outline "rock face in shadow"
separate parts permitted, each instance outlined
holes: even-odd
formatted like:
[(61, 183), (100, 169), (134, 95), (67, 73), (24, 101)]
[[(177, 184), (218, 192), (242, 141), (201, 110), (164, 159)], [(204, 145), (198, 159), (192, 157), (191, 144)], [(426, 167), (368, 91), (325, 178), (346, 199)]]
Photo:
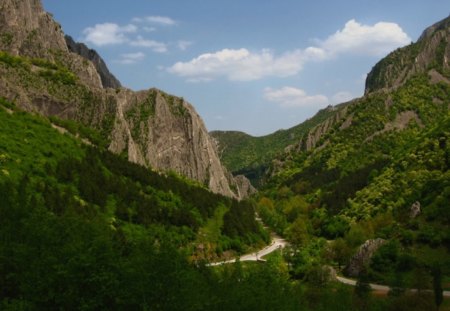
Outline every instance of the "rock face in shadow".
[(0, 96), (9, 100), (25, 110), (77, 121), (100, 131), (109, 142), (109, 151), (127, 155), (129, 160), (157, 170), (166, 171), (173, 171), (207, 186), (213, 192), (239, 199), (251, 192), (251, 187), (241, 178), (236, 181), (221, 164), (218, 155), (216, 143), (210, 136), (202, 120), (193, 107), (182, 98), (171, 95), (156, 89), (137, 92), (121, 87), (119, 82), (109, 71), (100, 56), (83, 44), (76, 43), (69, 37), (65, 38), (60, 26), (53, 19), (51, 15), (43, 10), (40, 0), (3, 0), (0, 4), (0, 49), (19, 61), (18, 65), (13, 65), (0, 61)]
[(375, 239), (367, 240), (365, 243), (361, 245), (357, 252), (351, 259), (348, 265), (345, 267), (344, 272), (345, 275), (351, 277), (357, 277), (364, 268), (366, 266), (370, 263), (370, 260), (373, 255), (386, 241), (386, 240), (379, 238)]
[(116, 78), (109, 70), (105, 62), (95, 50), (89, 48), (83, 43), (79, 43), (74, 41), (72, 37), (66, 35), (65, 38), (69, 51), (73, 52), (92, 62), (96, 69), (101, 79), (102, 84), (104, 88), (121, 88), (121, 83)]

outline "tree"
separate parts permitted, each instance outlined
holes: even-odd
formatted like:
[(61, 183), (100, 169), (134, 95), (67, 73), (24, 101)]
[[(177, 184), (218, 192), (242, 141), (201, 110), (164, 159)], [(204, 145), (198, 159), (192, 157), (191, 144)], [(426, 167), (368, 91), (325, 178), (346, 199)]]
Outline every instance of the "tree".
[(432, 269), (433, 285), (433, 287), (435, 299), (435, 302), (437, 310), (439, 310), (439, 308), (443, 301), (443, 297), (442, 278), (442, 274), (441, 267), (437, 265)]
[(349, 259), (352, 253), (352, 250), (343, 238), (337, 238), (331, 245), (332, 254), (333, 258), (338, 264), (338, 268), (341, 269), (341, 266), (345, 264)]
[(354, 291), (357, 299), (357, 303), (360, 309), (365, 311), (370, 304), (371, 303), (369, 303), (371, 291), (371, 287), (370, 287), (368, 274), (366, 269), (363, 269), (358, 276), (357, 282)]

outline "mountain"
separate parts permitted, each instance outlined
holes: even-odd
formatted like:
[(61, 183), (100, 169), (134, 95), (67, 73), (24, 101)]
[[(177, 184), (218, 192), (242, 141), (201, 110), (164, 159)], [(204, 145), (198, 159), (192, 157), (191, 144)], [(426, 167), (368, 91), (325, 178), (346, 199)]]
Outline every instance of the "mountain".
[(67, 46), (70, 51), (75, 53), (92, 62), (101, 78), (102, 86), (105, 88), (120, 88), (121, 84), (113, 74), (109, 70), (105, 62), (95, 50), (89, 48), (83, 43), (75, 42), (72, 37), (66, 35), (65, 38)]
[[(230, 171), (236, 174), (242, 174), (251, 180), (252, 184), (260, 186), (267, 180), (267, 173), (271, 174), (283, 164), (285, 158), (289, 158), (290, 151), (308, 151), (313, 149), (323, 136), (333, 128), (345, 129), (352, 123), (352, 116), (348, 116), (348, 108), (359, 100), (354, 100), (350, 102), (325, 108), (309, 119), (298, 125), (286, 130), (280, 130), (272, 134), (260, 137), (253, 137), (245, 133), (232, 131), (214, 131), (210, 134), (217, 140), (221, 160)], [(448, 51), (449, 34), (446, 30), (450, 23), (450, 17), (431, 26), (425, 30), (417, 42), (405, 47), (396, 50), (378, 62), (367, 76), (365, 91), (366, 95), (376, 92), (388, 91), (399, 87), (411, 78), (421, 73), (428, 73), (434, 83), (441, 82), (449, 82), (450, 70)], [(268, 173), (269, 166), (273, 167)]]
[(450, 35), (446, 30), (450, 25), (450, 17), (449, 17), (431, 26), (424, 31), (418, 41), (406, 47), (400, 48), (390, 54), (385, 58), (376, 64), (367, 77), (366, 82), (365, 94), (384, 89), (394, 88), (403, 85), (411, 77), (420, 73), (428, 72), (435, 82), (448, 79), (449, 77), (450, 67), (448, 55), (448, 44)]
[[(271, 162), (277, 155), (282, 154), (286, 148), (301, 141), (304, 148), (310, 149), (316, 142), (315, 138), (325, 129), (317, 126), (328, 119), (327, 127), (339, 119), (339, 114), (336, 115), (337, 120), (332, 120), (335, 116), (336, 107), (330, 107), (321, 110), (313, 117), (298, 125), (286, 130), (281, 130), (269, 135), (259, 137), (255, 137), (242, 132), (232, 131), (213, 131), (209, 134), (216, 140), (219, 147), (219, 152), (221, 160), (226, 167), (234, 174), (241, 174), (246, 176), (255, 185), (259, 186), (263, 183), (264, 176)], [(339, 105), (344, 107), (346, 104)]]
[[(268, 181), (260, 188), (258, 210), (263, 221), (292, 242), (292, 255), (289, 259), (291, 275), (305, 279), (320, 265), (330, 264), (343, 273), (348, 273), (364, 282), (387, 284), (393, 288), (432, 288), (435, 283), (438, 298), (441, 280), (450, 277), (450, 204), (450, 66), (450, 17), (425, 30), (417, 42), (396, 50), (377, 63), (367, 77), (365, 95), (346, 104), (337, 106), (325, 121), (318, 122), (306, 135), (274, 158), (264, 178)], [(307, 144), (309, 138), (314, 138), (314, 144)]]
[(56, 116), (61, 118), (74, 120), (99, 131), (110, 150), (128, 157), (129, 160), (157, 170), (171, 170), (195, 180), (208, 187), (214, 192), (232, 197), (243, 198), (254, 190), (246, 179), (241, 177), (236, 180), (221, 164), (214, 141), (210, 137), (201, 119), (193, 107), (183, 99), (155, 89), (137, 92), (121, 87), (97, 53), (63, 35), (60, 25), (53, 20), (52, 16), (44, 11), (39, 0), (6, 0), (1, 3), (0, 24), (0, 74), (0, 96), (14, 103), (27, 111), (34, 111), (46, 116)]

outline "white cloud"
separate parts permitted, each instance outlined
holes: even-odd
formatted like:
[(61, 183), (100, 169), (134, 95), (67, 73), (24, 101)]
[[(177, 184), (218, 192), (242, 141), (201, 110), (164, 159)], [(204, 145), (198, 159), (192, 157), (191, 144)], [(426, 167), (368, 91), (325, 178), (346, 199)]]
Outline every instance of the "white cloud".
[(169, 72), (196, 82), (203, 81), (209, 81), (218, 77), (225, 77), (230, 80), (245, 81), (255, 80), (267, 77), (285, 77), (298, 74), (305, 63), (313, 61), (323, 61), (344, 54), (358, 54), (374, 56), (381, 56), (398, 47), (408, 44), (411, 40), (398, 24), (385, 22), (380, 22), (373, 25), (363, 25), (352, 19), (345, 24), (344, 28), (338, 31), (324, 40), (316, 40), (316, 46), (312, 46), (287, 52), (279, 56), (274, 55), (271, 51), (266, 49), (258, 52), (251, 52), (245, 48), (237, 49), (225, 49), (211, 53), (206, 53), (186, 62), (178, 62), (167, 69)]
[(335, 104), (347, 102), (354, 98), (354, 97), (350, 92), (346, 91), (342, 91), (338, 92), (332, 96), (332, 100)]
[(155, 32), (157, 29), (154, 27), (143, 26), (145, 27), (141, 28), (146, 32)]
[(153, 51), (158, 53), (162, 53), (167, 52), (167, 45), (164, 43), (152, 40), (148, 40), (143, 38), (142, 36), (138, 36), (135, 40), (131, 41), (130, 40), (130, 45), (133, 46), (150, 48)]
[(372, 26), (368, 25), (363, 25), (352, 19), (346, 23), (343, 29), (338, 31), (323, 41), (319, 41), (319, 46), (324, 52), (330, 56), (345, 53), (350, 53), (377, 56), (383, 56), (397, 47), (403, 46), (410, 43), (411, 39), (402, 29), (398, 24), (389, 22), (379, 22)]
[(266, 88), (263, 95), (266, 100), (277, 103), (282, 107), (288, 108), (297, 107), (311, 107), (311, 106), (319, 108), (325, 107), (330, 103), (327, 97), (321, 94), (317, 95), (308, 95), (304, 90), (292, 87), (285, 86), (279, 89)]
[(264, 50), (255, 53), (243, 48), (241, 49), (226, 49), (213, 53), (205, 53), (187, 62), (178, 62), (168, 69), (169, 72), (187, 78), (191, 81), (207, 81), (220, 76), (224, 76), (233, 81), (248, 81), (260, 79), (267, 76), (274, 76), (283, 77), (295, 75), (302, 69), (304, 55), (301, 51), (295, 51), (286, 53), (277, 57), (270, 50)]
[(145, 54), (142, 52), (137, 52), (135, 53), (131, 53), (123, 54), (121, 55), (121, 59), (115, 62), (117, 62), (123, 64), (134, 64), (141, 61), (145, 58)]
[(194, 42), (183, 40), (181, 40), (177, 42), (177, 45), (180, 50), (184, 51), (190, 47), (193, 43)]
[(91, 43), (95, 45), (100, 46), (115, 44), (120, 44), (128, 41), (126, 34), (133, 33), (137, 31), (137, 27), (131, 24), (123, 26), (113, 23), (105, 23), (101, 24), (97, 24), (93, 27), (89, 27), (83, 30), (84, 37), (84, 41)]
[(145, 17), (136, 17), (132, 19), (133, 22), (138, 23), (142, 23), (144, 22), (156, 24), (168, 26), (176, 25), (177, 23), (178, 22), (169, 17), (163, 16), (147, 16)]

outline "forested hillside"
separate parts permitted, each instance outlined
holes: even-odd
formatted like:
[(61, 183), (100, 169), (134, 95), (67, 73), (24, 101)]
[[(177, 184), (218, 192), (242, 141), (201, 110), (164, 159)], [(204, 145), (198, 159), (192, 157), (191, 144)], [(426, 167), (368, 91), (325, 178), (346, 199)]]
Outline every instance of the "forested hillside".
[[(328, 118), (335, 115), (336, 108), (328, 107), (320, 111), (312, 118), (296, 126), (286, 130), (281, 130), (269, 135), (258, 137), (254, 137), (242, 132), (230, 131), (214, 131), (209, 134), (218, 141), (219, 148), (219, 152), (221, 160), (228, 170), (235, 174), (244, 174), (252, 183), (252, 184), (259, 187), (263, 182), (264, 176), (273, 158), (283, 153), (285, 148), (300, 141), (305, 138), (310, 130)], [(341, 109), (346, 105), (340, 105), (339, 109)]]
[[(40, 0), (5, 0), (0, 6), (0, 176), (0, 310), (316, 310), (450, 310), (450, 301), (443, 296), (450, 287), (450, 17), (426, 29), (417, 42), (396, 50), (376, 64), (367, 77), (365, 96), (339, 105), (327, 107), (300, 125), (259, 138), (239, 132), (213, 132), (219, 151), (194, 108), (183, 99), (156, 89), (136, 92), (119, 86), (98, 54), (87, 47), (64, 39), (60, 26), (43, 10)], [(220, 163), (218, 154), (232, 173), (246, 175), (260, 189), (256, 195), (245, 177), (234, 178)], [(390, 288), (372, 292), (369, 282), (386, 285)], [(257, 261), (244, 261), (249, 255)]]
[[(450, 53), (450, 43), (446, 23), (442, 22), (418, 42), (394, 52), (375, 66), (371, 77), (387, 75), (394, 85), (387, 82), (373, 92), (373, 81), (367, 94), (347, 106), (346, 116), (322, 135), (315, 148), (309, 151), (294, 149), (276, 159), (271, 169), (271, 178), (259, 195), (259, 212), (263, 219), (292, 242), (293, 254), (287, 257), (292, 275), (305, 280), (318, 267), (333, 264), (337, 270), (362, 280), (387, 284), (400, 290), (392, 295), (403, 296), (403, 288), (439, 288), (443, 282), (447, 288), (450, 277), (450, 209), (450, 147), (448, 142), (450, 134), (450, 79), (446, 58)], [(360, 255), (358, 260), (353, 256), (359, 252), (369, 251), (375, 243), (371, 255)], [(413, 64), (407, 62), (411, 54), (422, 61)], [(437, 37), (441, 39), (435, 50), (430, 49)], [(401, 75), (403, 80), (395, 79), (396, 74)]]

